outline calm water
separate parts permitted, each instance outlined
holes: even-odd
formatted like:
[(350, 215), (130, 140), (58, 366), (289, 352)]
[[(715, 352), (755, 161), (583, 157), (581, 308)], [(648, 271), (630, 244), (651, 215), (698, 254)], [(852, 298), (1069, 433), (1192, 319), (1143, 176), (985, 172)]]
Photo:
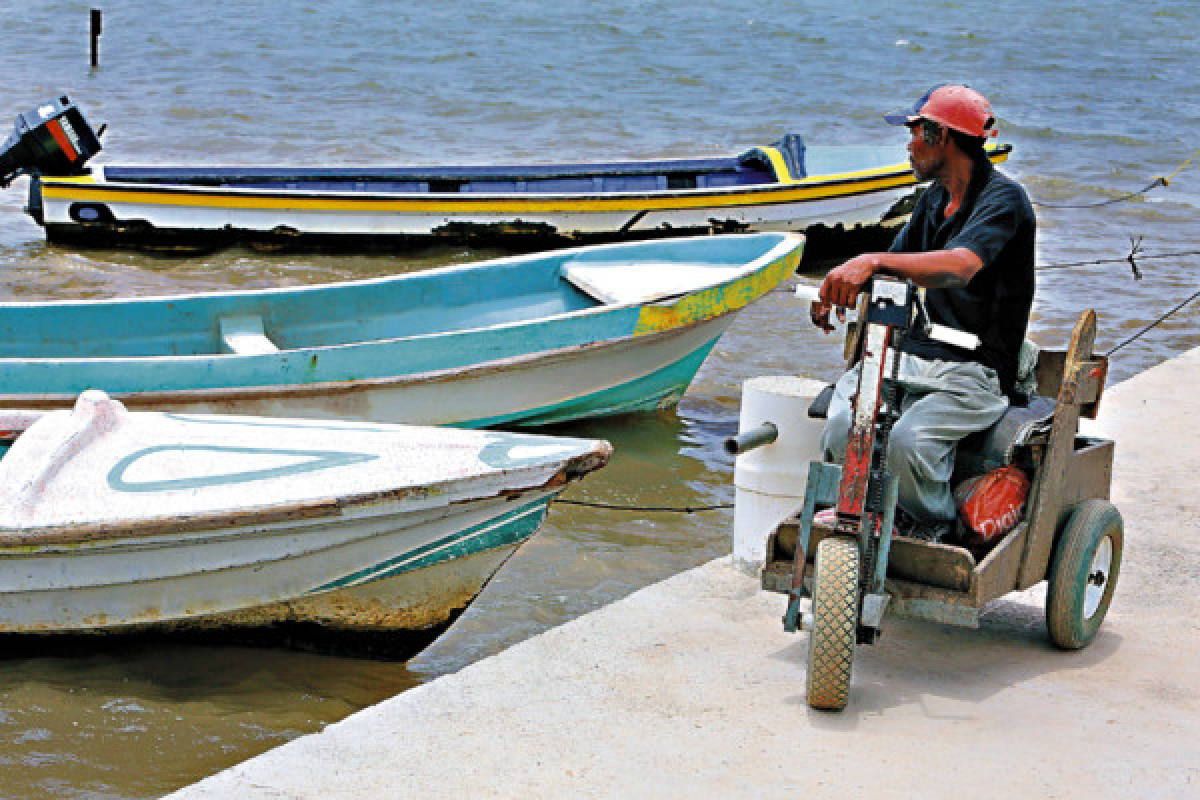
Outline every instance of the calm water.
[[(966, 81), (990, 96), (1014, 155), (1006, 167), (1043, 203), (1078, 204), (1114, 199), (1174, 170), (1200, 147), (1200, 71), (1195, 44), (1200, 25), (1194, 2), (915, 2), (899, 7), (874, 0), (827, 9), (808, 4), (745, 0), (737, 4), (485, 2), (266, 4), (198, 0), (107, 4), (99, 72), (87, 67), (88, 2), (0, 3), (0, 116), (16, 113), (66, 91), (95, 123), (107, 122), (104, 159), (127, 162), (347, 164), (522, 161), (728, 153), (797, 130), (813, 143), (894, 141), (901, 154), (906, 134), (881, 124), (879, 116), (942, 80)], [(439, 642), (408, 664), (380, 663), (253, 648), (147, 645), (63, 655), (0, 657), (0, 797), (154, 797), (609, 602), (643, 585), (727, 552), (732, 513), (636, 514), (559, 505), (542, 532), (509, 563), (477, 603)], [(618, 449), (610, 467), (569, 492), (573, 498), (646, 505), (696, 505), (731, 501), (731, 465), (719, 442), (736, 427), (740, 383), (749, 376), (785, 372), (830, 377), (838, 344), (813, 333), (792, 299), (779, 291), (749, 309), (720, 343), (678, 411), (568, 427), (570, 433), (610, 438)], [(1040, 207), (1040, 265), (1124, 258), (1132, 237), (1142, 237), (1144, 279), (1136, 283), (1123, 262), (1041, 272), (1033, 338), (1057, 346), (1082, 307), (1099, 309), (1101, 348), (1108, 348), (1198, 288), (1200, 164), (1192, 164), (1164, 190), (1093, 210)], [(0, 194), (0, 298), (82, 297), (340, 280), (482, 258), (497, 254), (441, 247), (402, 258), (266, 256), (240, 251), (183, 259), (48, 247), (23, 209), (25, 181)], [(1112, 373), (1118, 380), (1200, 343), (1195, 304), (1115, 356)]]

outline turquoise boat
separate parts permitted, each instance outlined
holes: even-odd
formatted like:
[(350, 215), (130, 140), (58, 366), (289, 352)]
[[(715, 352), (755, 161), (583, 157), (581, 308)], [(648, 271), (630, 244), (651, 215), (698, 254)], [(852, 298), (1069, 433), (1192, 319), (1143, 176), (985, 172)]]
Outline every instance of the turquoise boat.
[(794, 273), (805, 241), (797, 234), (763, 233), (600, 245), (518, 256), (363, 281), (289, 288), (137, 298), (0, 304), (0, 408), (69, 408), (84, 389), (100, 388), (133, 410), (158, 410), (466, 426), (533, 425), (674, 406), (737, 312)]

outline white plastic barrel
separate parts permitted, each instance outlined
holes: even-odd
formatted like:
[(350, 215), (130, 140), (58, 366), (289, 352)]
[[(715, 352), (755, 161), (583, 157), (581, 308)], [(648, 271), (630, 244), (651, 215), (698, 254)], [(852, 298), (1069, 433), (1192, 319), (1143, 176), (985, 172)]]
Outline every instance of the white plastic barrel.
[(761, 376), (744, 382), (739, 427), (739, 432), (749, 431), (769, 421), (778, 429), (777, 441), (756, 448), (737, 456), (734, 470), (735, 500), (732, 553), (734, 564), (746, 572), (757, 573), (763, 566), (766, 554), (766, 541), (777, 525), (802, 505), (810, 461), (821, 458), (820, 439), (825, 420), (807, 417), (808, 406), (826, 384), (819, 381), (791, 376)]

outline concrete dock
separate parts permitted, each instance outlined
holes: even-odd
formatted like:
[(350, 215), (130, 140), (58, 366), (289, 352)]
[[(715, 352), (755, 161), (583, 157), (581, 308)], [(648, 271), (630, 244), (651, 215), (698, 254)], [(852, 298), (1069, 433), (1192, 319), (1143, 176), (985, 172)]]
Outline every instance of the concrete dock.
[(841, 713), (816, 712), (805, 705), (806, 635), (782, 632), (783, 596), (759, 592), (757, 581), (722, 558), (638, 592), (623, 600), (245, 762), (169, 796), (178, 800), (203, 798), (596, 797), (767, 798), (789, 792), (801, 797), (1052, 798), (1200, 798), (1200, 493), (1200, 354), (1199, 348), (1107, 390), (1095, 428), (1117, 441), (1113, 498), (1126, 520), (1124, 562), (1112, 607), (1097, 639), (1082, 652), (1057, 651), (1043, 629), (1044, 586), (1003, 598), (973, 631), (889, 617), (879, 644), (857, 650), (849, 706)]

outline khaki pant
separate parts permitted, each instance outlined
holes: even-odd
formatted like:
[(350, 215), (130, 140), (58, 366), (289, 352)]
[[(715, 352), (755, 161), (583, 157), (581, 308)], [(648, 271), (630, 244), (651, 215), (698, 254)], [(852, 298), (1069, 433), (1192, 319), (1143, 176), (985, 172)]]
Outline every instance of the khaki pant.
[[(901, 355), (899, 375), (903, 390), (901, 414), (890, 435), (887, 469), (899, 479), (899, 505), (907, 513), (921, 521), (950, 521), (956, 519), (956, 509), (949, 483), (953, 470), (956, 445), (963, 437), (991, 426), (1003, 415), (1009, 402), (1001, 391), (995, 371), (977, 362), (959, 362), (923, 359), (906, 353)], [(857, 365), (838, 379), (822, 438), (825, 461), (841, 464), (845, 453), (851, 416), (850, 401), (857, 391), (859, 369)]]

